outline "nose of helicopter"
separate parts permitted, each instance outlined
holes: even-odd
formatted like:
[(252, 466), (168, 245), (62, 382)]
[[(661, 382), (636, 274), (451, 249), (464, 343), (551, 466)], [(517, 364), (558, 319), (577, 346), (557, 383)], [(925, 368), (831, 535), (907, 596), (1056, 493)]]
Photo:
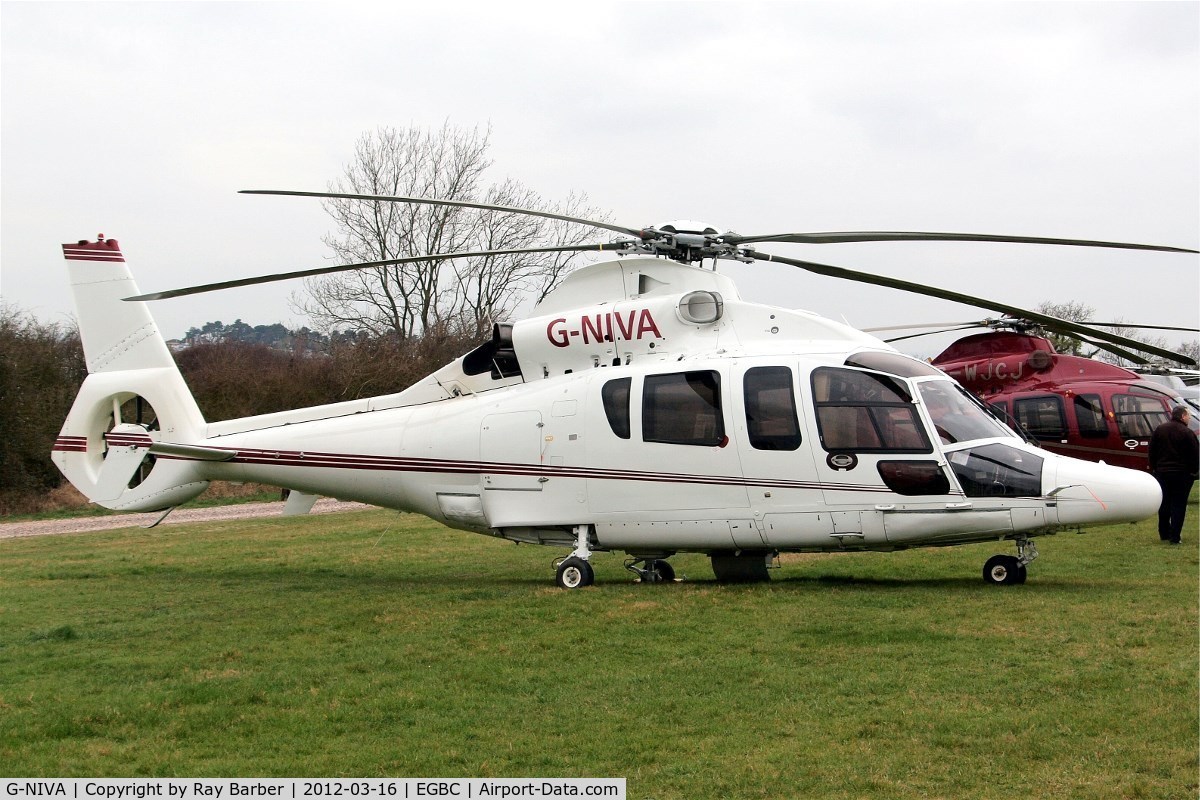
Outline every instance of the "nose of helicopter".
[(1046, 487), (1046, 493), (1057, 500), (1057, 509), (1060, 524), (1101, 524), (1139, 521), (1157, 513), (1161, 500), (1161, 489), (1156, 479), (1148, 473), (1126, 468), (1063, 457), (1055, 458), (1056, 467), (1052, 484)]

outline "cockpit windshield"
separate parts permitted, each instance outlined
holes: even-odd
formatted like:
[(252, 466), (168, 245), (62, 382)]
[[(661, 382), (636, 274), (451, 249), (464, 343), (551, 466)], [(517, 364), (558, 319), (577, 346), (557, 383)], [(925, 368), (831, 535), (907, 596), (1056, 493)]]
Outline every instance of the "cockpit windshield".
[(991, 416), (967, 394), (962, 387), (949, 380), (933, 380), (919, 383), (921, 397), (928, 411), (943, 445), (997, 437), (1014, 438), (1013, 432)]

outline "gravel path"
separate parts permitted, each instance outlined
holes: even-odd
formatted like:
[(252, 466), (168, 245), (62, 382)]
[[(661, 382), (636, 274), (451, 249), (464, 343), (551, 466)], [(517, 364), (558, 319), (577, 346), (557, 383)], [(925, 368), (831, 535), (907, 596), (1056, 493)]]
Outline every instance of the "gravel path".
[[(151, 525), (161, 516), (161, 512), (153, 512), (26, 522), (0, 523), (0, 539), (106, 530), (139, 526), (144, 527)], [(162, 524), (176, 524), (203, 521), (216, 521), (281, 515), (285, 503), (278, 502), (251, 503), (176, 510), (169, 514)], [(324, 498), (320, 498), (309, 513), (327, 513), (368, 510), (375, 506)]]

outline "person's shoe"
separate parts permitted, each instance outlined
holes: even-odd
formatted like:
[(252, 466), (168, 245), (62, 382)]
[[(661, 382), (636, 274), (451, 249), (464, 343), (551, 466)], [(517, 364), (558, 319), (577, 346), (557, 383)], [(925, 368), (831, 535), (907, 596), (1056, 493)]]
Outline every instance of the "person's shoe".
[(1179, 545), (1182, 543), (1181, 540), (1169, 540), (1169, 544), (1172, 545)]

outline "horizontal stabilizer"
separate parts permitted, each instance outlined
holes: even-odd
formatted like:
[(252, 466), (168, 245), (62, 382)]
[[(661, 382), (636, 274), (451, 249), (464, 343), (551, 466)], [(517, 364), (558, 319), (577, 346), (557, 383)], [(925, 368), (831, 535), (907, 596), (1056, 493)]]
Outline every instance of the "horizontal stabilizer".
[(164, 456), (181, 458), (190, 460), (207, 461), (227, 461), (233, 459), (238, 453), (234, 450), (230, 450), (160, 442), (152, 444), (149, 449), (150, 453), (157, 456)]

